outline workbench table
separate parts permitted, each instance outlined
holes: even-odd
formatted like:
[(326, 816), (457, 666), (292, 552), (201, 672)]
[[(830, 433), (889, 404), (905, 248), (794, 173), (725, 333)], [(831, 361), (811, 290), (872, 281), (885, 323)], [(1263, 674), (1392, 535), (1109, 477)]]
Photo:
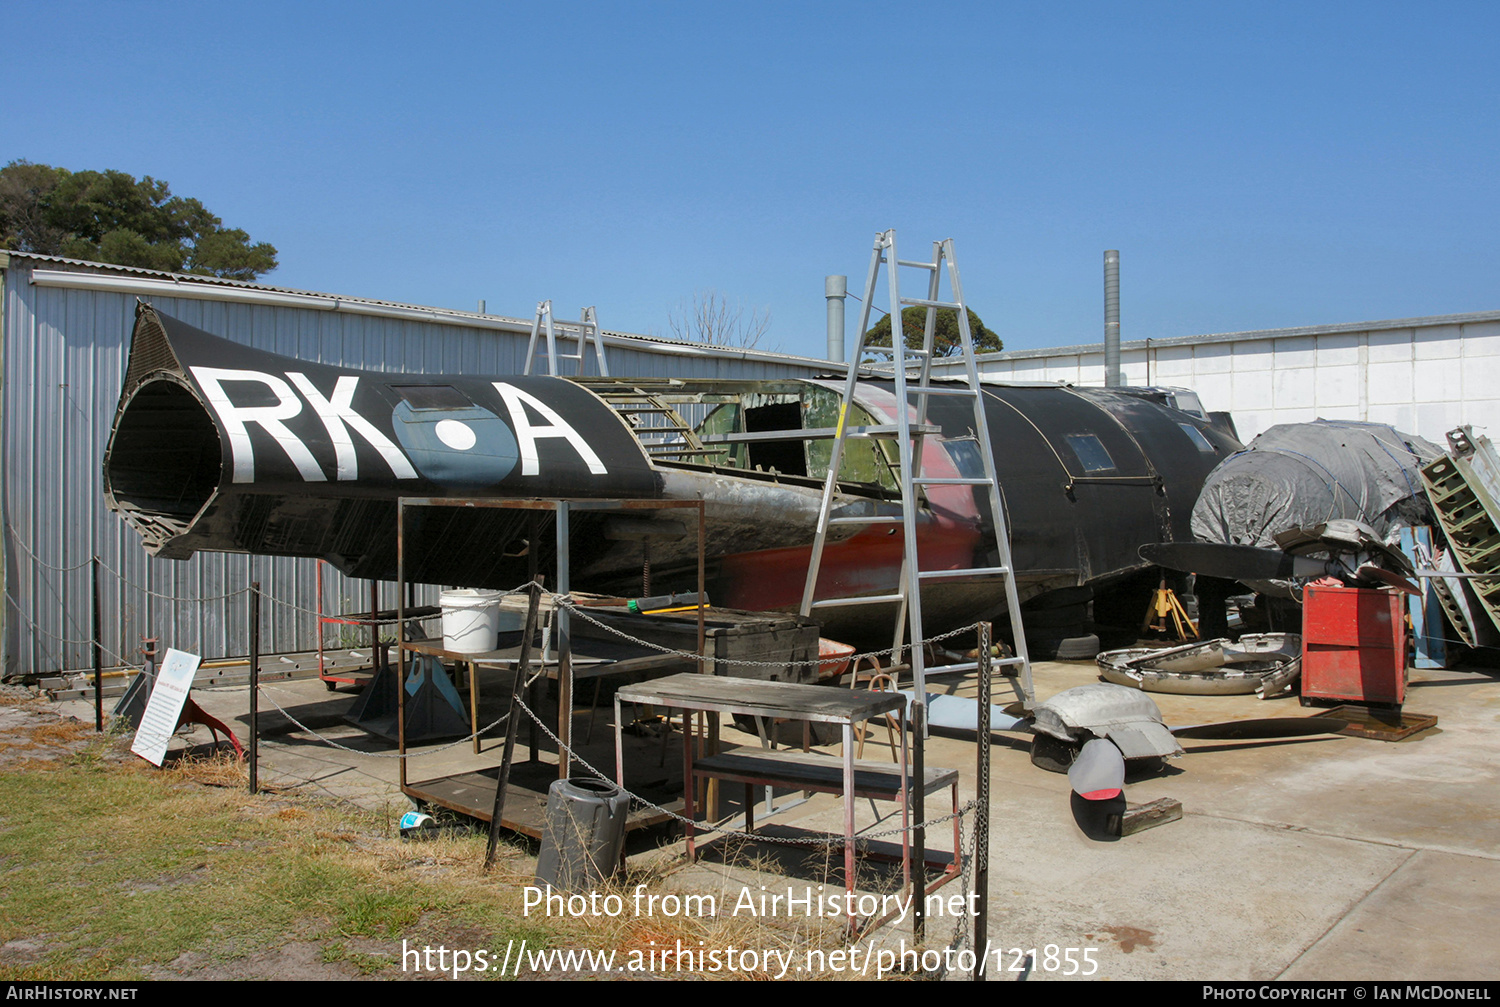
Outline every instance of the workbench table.
[[(854, 801), (860, 796), (901, 801), (903, 881), (909, 891), (911, 880), (910, 814), (913, 789), (921, 796), (931, 789), (949, 785), (957, 802), (957, 771), (928, 768), (919, 784), (908, 771), (906, 699), (902, 694), (843, 690), (825, 687), (686, 673), (620, 688), (615, 694), (616, 756), (617, 783), (624, 788), (621, 704), (626, 702), (694, 712), (701, 711), (838, 724), (842, 731), (842, 756), (750, 749), (709, 755), (696, 761), (690, 719), (685, 720), (683, 750), (687, 853), (690, 859), (695, 856), (694, 783), (699, 776), (742, 782), (746, 789), (746, 830), (752, 830), (751, 787), (765, 785), (842, 794), (844, 815), (844, 864), (851, 919), (855, 884)], [(902, 742), (898, 766), (854, 759), (854, 726), (892, 712), (899, 716)]]

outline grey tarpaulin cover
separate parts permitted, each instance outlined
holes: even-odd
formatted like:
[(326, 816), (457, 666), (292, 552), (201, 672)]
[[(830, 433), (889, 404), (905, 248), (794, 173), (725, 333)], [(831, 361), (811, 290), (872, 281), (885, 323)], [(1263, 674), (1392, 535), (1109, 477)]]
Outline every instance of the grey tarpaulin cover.
[(1336, 518), (1352, 518), (1370, 525), (1382, 537), (1389, 535), (1392, 523), (1423, 524), (1432, 520), (1419, 474), (1420, 467), (1444, 452), (1427, 440), (1379, 423), (1319, 420), (1311, 423), (1275, 425), (1255, 438), (1247, 449), (1222, 461), (1208, 476), (1193, 511), (1190, 528), (1197, 541), (1276, 548), (1272, 536), (1292, 528), (1313, 526)]

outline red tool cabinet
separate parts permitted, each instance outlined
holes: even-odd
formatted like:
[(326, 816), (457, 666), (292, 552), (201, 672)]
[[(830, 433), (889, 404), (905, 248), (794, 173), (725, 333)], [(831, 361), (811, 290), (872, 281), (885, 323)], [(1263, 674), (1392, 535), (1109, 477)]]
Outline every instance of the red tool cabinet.
[(1398, 706), (1404, 702), (1407, 672), (1403, 595), (1397, 592), (1379, 589), (1308, 586), (1303, 599), (1302, 700), (1323, 699)]

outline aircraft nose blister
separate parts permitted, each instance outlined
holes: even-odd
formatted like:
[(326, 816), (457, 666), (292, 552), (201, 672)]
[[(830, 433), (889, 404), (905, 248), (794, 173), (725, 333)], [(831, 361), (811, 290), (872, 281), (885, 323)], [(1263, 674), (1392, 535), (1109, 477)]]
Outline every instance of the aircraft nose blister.
[(1123, 755), (1115, 745), (1105, 739), (1093, 739), (1084, 744), (1068, 773), (1071, 786), (1076, 793), (1088, 800), (1107, 800), (1121, 795), (1125, 776), (1125, 764)]
[(416, 409), (403, 400), (393, 410), (393, 425), (397, 439), (414, 466), (424, 478), (447, 487), (480, 487), (498, 484), (514, 470), (519, 460), (518, 442), (510, 427), (495, 414), (479, 406), (440, 410)]

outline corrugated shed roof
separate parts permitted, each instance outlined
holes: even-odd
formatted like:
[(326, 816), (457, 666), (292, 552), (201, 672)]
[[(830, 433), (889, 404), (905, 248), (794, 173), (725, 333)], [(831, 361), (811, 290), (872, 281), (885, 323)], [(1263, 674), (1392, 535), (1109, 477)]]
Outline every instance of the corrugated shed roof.
[[(1278, 329), (1254, 330), (1122, 341), (1121, 350), (1136, 350), (1295, 337), (1467, 324), (1500, 321), (1500, 310), (1408, 318), (1295, 327)], [(1041, 358), (1103, 352), (1102, 335), (1098, 342), (977, 354), (979, 361), (998, 361)], [(949, 363), (934, 361), (934, 366), (957, 366)]]
[[(91, 273), (135, 276), (178, 283), (328, 299), (339, 302), (408, 311), (428, 312), (450, 318), (483, 320), (483, 324), (508, 324), (528, 331), (533, 319), (349, 296), (233, 280), (93, 262), (43, 254), (0, 250), (0, 267), (5, 266), (4, 257), (17, 257)], [(1122, 341), (1122, 350), (1240, 342), (1265, 339), (1500, 321), (1500, 310), (1420, 317), (1260, 330), (1251, 330)], [(612, 330), (600, 330), (607, 336), (637, 342), (648, 351), (655, 345), (669, 353), (673, 347), (739, 358), (749, 356), (810, 363), (842, 370), (842, 365), (807, 357), (764, 350), (750, 350)], [(1099, 342), (978, 354), (979, 361), (1019, 360), (1102, 352), (1102, 338)], [(957, 360), (936, 360), (933, 365), (940, 371), (958, 366)], [(556, 318), (553, 325), (571, 329), (578, 323)]]
[[(524, 331), (530, 331), (532, 319), (320, 292), (206, 276), (100, 263), (38, 253), (0, 250), (0, 268), (5, 268), (9, 258), (21, 258), (70, 271), (94, 274), (127, 276), (206, 288), (226, 288), (253, 292), (323, 299), (350, 305), (361, 305), (401, 312), (422, 312), (457, 321), (469, 319), (482, 326), (502, 325)], [(761, 358), (843, 369), (841, 364), (773, 351), (723, 346), (600, 328), (603, 335), (641, 344), (641, 350), (675, 352), (690, 351), (738, 359)], [(579, 323), (554, 317), (554, 327), (572, 332)]]

